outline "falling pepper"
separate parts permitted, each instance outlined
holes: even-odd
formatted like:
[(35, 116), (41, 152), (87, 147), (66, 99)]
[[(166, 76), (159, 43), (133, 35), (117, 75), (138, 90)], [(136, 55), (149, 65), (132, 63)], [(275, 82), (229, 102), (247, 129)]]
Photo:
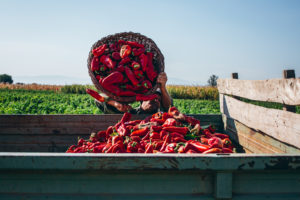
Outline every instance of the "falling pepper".
[(104, 102), (105, 100), (105, 98), (103, 97), (97, 92), (91, 89), (88, 89), (87, 87), (86, 91), (87, 93), (97, 100), (101, 102)]

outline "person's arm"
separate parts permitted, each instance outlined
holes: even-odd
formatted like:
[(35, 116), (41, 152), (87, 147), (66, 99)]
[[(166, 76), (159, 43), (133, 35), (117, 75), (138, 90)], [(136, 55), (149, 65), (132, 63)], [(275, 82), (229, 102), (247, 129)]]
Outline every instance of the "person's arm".
[(123, 104), (114, 100), (108, 100), (107, 103), (108, 104), (114, 107), (121, 112), (129, 112), (132, 108), (131, 106), (127, 104)]
[(165, 72), (162, 72), (158, 75), (157, 82), (159, 85), (161, 92), (161, 103), (163, 107), (163, 108), (167, 110), (170, 106), (171, 108), (171, 98), (166, 88), (167, 76)]

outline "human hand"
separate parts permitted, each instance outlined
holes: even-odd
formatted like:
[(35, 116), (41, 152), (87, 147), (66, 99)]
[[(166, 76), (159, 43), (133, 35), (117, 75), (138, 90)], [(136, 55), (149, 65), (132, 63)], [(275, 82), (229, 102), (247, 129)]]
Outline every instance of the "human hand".
[(123, 104), (118, 102), (115, 102), (115, 108), (121, 112), (130, 112), (128, 111), (132, 109), (132, 107), (131, 106), (127, 104)]
[(168, 80), (167, 76), (165, 72), (161, 72), (158, 76), (157, 79), (157, 83), (160, 84), (161, 87), (165, 87), (166, 85), (167, 80)]

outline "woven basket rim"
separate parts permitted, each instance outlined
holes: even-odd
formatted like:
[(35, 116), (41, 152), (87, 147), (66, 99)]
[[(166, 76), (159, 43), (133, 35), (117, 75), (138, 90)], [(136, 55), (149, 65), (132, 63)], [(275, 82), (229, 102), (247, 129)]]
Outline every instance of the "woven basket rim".
[[(136, 101), (136, 97), (135, 96), (129, 97), (123, 97), (117, 96), (114, 94), (104, 89), (99, 83), (91, 69), (90, 64), (91, 66), (91, 61), (94, 56), (92, 53), (92, 50), (100, 46), (105, 43), (108, 44), (115, 42), (121, 39), (127, 41), (135, 41), (145, 45), (146, 49), (146, 51), (148, 47), (150, 51), (154, 53), (154, 57), (153, 58), (157, 64), (157, 69), (159, 73), (164, 71), (164, 57), (160, 50), (154, 41), (150, 38), (143, 35), (139, 33), (129, 32), (119, 32), (121, 33), (116, 33), (102, 38), (93, 44), (90, 50), (88, 57), (87, 64), (89, 76), (90, 76), (93, 83), (98, 90), (105, 94), (112, 99), (120, 102), (129, 103)], [(144, 95), (149, 95), (155, 93), (158, 87), (158, 85), (155, 80), (155, 84), (153, 84), (153, 87)]]

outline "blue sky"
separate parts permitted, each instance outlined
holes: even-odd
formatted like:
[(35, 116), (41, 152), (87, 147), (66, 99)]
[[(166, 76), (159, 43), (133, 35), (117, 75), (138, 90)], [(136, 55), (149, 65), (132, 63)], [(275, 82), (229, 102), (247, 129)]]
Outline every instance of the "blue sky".
[[(169, 78), (169, 83), (184, 83), (199, 85), (205, 85), (210, 75), (215, 74), (222, 78), (229, 78), (232, 72), (238, 72), (241, 79), (259, 79), (282, 78), (282, 69), (296, 69), (296, 77), (300, 77), (300, 1), (284, 0), (280, 1), (272, 0), (244, 0), (239, 1), (229, 0), (225, 1), (161, 0), (145, 1), (141, 0), (109, 1), (69, 1), (65, 0), (57, 1), (15, 1), (11, 0), (5, 1), (0, 0), (0, 74), (6, 73), (13, 76), (14, 82), (62, 83), (91, 83), (87, 70), (87, 57), (93, 43), (110, 34), (128, 31), (138, 32), (153, 39), (165, 56), (165, 69)], [(48, 80), (49, 76), (58, 78)]]

